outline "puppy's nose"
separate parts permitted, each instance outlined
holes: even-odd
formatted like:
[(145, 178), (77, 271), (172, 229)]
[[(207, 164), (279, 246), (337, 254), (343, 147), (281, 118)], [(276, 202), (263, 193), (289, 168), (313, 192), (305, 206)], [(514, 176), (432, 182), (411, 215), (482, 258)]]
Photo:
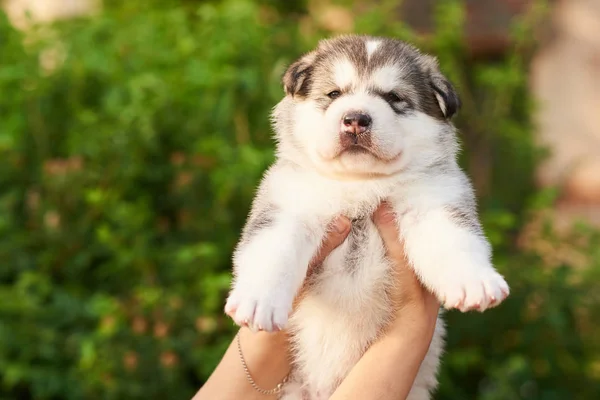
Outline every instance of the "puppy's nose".
[(359, 112), (351, 112), (342, 117), (342, 130), (347, 133), (358, 135), (364, 133), (371, 128), (372, 121), (371, 117), (367, 114)]

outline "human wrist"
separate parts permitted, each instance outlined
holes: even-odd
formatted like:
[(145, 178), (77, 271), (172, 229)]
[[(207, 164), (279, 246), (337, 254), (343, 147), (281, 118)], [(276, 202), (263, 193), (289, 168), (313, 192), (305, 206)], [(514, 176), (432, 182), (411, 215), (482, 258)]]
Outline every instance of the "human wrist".
[[(239, 332), (239, 345), (241, 349), (241, 356), (247, 367), (253, 381), (260, 387), (267, 390), (277, 386), (289, 372), (290, 368), (290, 364), (288, 354), (288, 339), (285, 332), (277, 332), (273, 333), (261, 332), (252, 333), (248, 328), (241, 328)], [(243, 363), (240, 359), (240, 367), (243, 368)]]
[(425, 318), (419, 322), (409, 322), (405, 317), (392, 322), (381, 337), (373, 343), (330, 399), (343, 400), (362, 398), (406, 398), (422, 363), (428, 351), (432, 335), (426, 334), (429, 327)]
[(388, 330), (385, 335), (378, 340), (372, 347), (374, 349), (379, 348), (381, 353), (387, 357), (403, 364), (407, 368), (412, 369), (417, 370), (428, 352), (431, 342), (432, 335), (420, 334), (418, 330), (410, 329), (401, 329), (396, 327), (392, 330)]
[(439, 309), (434, 312), (423, 309), (408, 308), (401, 311), (397, 317), (387, 328), (386, 335), (390, 340), (403, 342), (410, 341), (414, 346), (418, 346), (426, 350), (429, 346), (435, 330), (437, 319)]

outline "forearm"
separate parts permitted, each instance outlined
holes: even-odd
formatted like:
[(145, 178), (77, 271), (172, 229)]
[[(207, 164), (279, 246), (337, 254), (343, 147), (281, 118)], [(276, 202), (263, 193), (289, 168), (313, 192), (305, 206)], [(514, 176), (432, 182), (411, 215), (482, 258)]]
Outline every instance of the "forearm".
[(424, 325), (422, 329), (416, 329), (416, 324), (406, 324), (405, 328), (393, 329), (370, 347), (329, 400), (361, 399), (366, 400), (403, 400), (408, 396), (421, 364), (427, 353), (433, 333), (435, 322), (433, 327)]
[[(287, 338), (283, 332), (271, 334), (263, 332), (253, 333), (246, 328), (241, 328), (240, 335), (243, 354), (253, 379), (259, 387), (268, 390), (277, 386), (289, 372), (290, 366), (287, 354)], [(236, 339), (234, 339), (214, 372), (192, 400), (263, 400), (267, 398), (276, 398), (276, 396), (266, 396), (256, 391), (249, 382), (241, 362)]]

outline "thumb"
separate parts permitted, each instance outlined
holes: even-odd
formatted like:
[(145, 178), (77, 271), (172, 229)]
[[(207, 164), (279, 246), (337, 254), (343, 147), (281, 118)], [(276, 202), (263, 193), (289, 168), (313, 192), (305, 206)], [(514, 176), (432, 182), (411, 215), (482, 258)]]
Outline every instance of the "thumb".
[(308, 273), (310, 274), (314, 268), (321, 264), (328, 255), (335, 249), (342, 244), (350, 232), (351, 224), (350, 220), (344, 216), (339, 216), (331, 222), (328, 228), (327, 233), (320, 246), (310, 263)]
[(400, 259), (404, 258), (404, 252), (403, 245), (400, 238), (396, 217), (392, 209), (387, 202), (383, 202), (376, 210), (373, 215), (373, 220), (383, 241), (389, 256), (395, 259)]

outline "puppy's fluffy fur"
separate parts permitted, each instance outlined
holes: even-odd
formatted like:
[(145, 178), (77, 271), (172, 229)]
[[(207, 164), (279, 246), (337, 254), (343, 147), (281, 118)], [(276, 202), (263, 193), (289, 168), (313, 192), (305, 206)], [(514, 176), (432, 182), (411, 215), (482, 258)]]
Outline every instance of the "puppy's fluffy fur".
[[(391, 265), (386, 259), (382, 241), (370, 217), (379, 202), (386, 200), (393, 206), (408, 259), (423, 284), (435, 294), (446, 308), (485, 310), (500, 303), (508, 294), (508, 285), (491, 265), (491, 252), (478, 220), (472, 185), (455, 161), (458, 148), (455, 130), (450, 120), (459, 108), (459, 99), (453, 87), (440, 71), (435, 59), (398, 40), (364, 36), (344, 36), (321, 42), (317, 49), (305, 55), (289, 67), (283, 79), (286, 95), (272, 113), (277, 141), (277, 161), (265, 174), (234, 256), (234, 284), (225, 309), (238, 324), (269, 331), (285, 327), (290, 329), (294, 353), (292, 381), (281, 398), (286, 400), (327, 399), (386, 325), (394, 313), (388, 295), (393, 285), (402, 284), (391, 278)], [(312, 275), (306, 291), (289, 320), (293, 301), (305, 279), (308, 265), (323, 239), (330, 221), (339, 214), (353, 219), (352, 231), (345, 242), (328, 256), (317, 273)], [(444, 325), (439, 318), (434, 337), (408, 399), (428, 399), (437, 384), (436, 375), (443, 347)]]

